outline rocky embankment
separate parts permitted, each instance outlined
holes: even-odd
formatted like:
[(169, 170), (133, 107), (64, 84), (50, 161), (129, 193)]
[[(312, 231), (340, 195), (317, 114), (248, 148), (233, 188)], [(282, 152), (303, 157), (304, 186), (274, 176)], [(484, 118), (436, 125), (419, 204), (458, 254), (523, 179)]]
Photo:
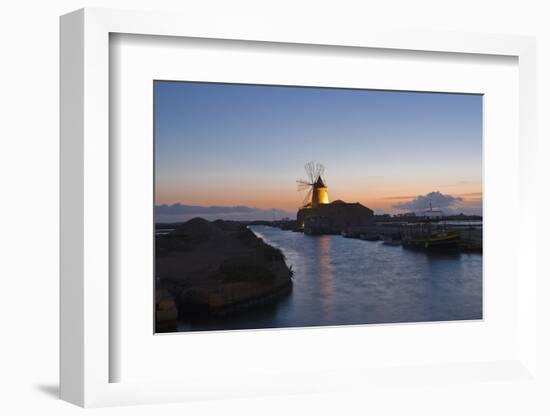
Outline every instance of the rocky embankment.
[(237, 222), (219, 220), (211, 222), (198, 217), (178, 226), (170, 234), (156, 236), (156, 332), (174, 331), (178, 317), (186, 319), (206, 318), (213, 315), (217, 317), (245, 311), (262, 304), (274, 301), (292, 290), (292, 270), (286, 266), (282, 252), (264, 242), (243, 225)]

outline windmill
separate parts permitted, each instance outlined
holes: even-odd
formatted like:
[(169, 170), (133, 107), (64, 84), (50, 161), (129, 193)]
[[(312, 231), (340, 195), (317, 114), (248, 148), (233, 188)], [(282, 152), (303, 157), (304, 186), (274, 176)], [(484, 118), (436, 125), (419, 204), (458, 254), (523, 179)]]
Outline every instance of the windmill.
[(301, 179), (297, 181), (298, 187), (298, 191), (308, 190), (302, 204), (304, 208), (317, 208), (319, 204), (328, 204), (329, 202), (328, 193), (326, 185), (326, 181), (323, 177), (325, 168), (321, 163), (309, 162), (304, 166), (307, 176), (307, 180)]

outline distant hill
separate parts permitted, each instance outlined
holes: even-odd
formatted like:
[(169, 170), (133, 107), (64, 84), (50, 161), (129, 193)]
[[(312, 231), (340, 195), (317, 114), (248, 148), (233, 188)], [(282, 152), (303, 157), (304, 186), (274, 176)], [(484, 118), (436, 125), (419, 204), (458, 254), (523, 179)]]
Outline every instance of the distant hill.
[(161, 223), (184, 222), (196, 217), (200, 217), (212, 221), (217, 219), (250, 221), (259, 220), (279, 220), (286, 217), (290, 218), (295, 217), (296, 213), (275, 209), (262, 209), (245, 206), (208, 206), (186, 205), (178, 203), (170, 205), (164, 204), (155, 206), (155, 221)]

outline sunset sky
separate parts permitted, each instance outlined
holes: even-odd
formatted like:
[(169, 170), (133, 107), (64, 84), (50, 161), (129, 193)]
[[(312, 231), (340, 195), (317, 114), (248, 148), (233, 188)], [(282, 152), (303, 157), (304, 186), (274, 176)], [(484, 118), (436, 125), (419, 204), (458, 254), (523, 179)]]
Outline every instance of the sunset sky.
[(155, 81), (155, 203), (222, 207), (243, 206), (262, 209), (275, 209), (295, 214), (305, 195), (297, 192), (296, 179), (305, 178), (304, 164), (309, 161), (321, 162), (326, 168), (326, 178), (330, 199), (361, 203), (380, 213), (400, 213), (419, 206), (425, 200), (417, 197), (434, 192), (442, 193), (441, 208), (449, 212), (481, 213), (482, 183), (482, 95), (473, 95), (246, 85)]

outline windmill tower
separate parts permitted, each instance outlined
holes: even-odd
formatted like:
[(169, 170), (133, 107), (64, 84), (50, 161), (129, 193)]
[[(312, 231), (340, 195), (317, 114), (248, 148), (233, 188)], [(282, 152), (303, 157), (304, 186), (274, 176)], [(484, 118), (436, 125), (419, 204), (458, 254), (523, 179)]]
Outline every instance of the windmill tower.
[(303, 191), (307, 189), (308, 191), (303, 201), (303, 208), (317, 208), (320, 204), (329, 204), (328, 191), (326, 185), (326, 181), (323, 177), (325, 167), (319, 163), (309, 162), (304, 166), (307, 176), (307, 180), (301, 179), (297, 181), (298, 187), (298, 191)]

